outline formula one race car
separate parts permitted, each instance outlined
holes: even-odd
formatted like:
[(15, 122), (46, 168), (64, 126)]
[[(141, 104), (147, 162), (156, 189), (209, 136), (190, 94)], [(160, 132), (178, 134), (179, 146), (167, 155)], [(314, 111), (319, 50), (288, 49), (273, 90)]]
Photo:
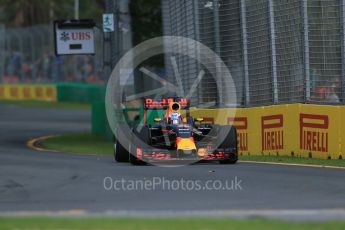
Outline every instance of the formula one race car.
[[(238, 159), (236, 130), (234, 126), (224, 125), (206, 124), (202, 118), (194, 118), (190, 116), (189, 103), (187, 99), (183, 98), (169, 98), (159, 101), (155, 101), (152, 99), (145, 99), (143, 120), (142, 124), (132, 127), (131, 132), (126, 132), (124, 128), (120, 125), (118, 126), (117, 137), (114, 153), (115, 160), (119, 162), (129, 162), (135, 165), (164, 161), (170, 163), (184, 161), (190, 162), (205, 161), (218, 161), (223, 164), (232, 164), (236, 163)], [(154, 118), (154, 123), (148, 125), (147, 118), (147, 114), (148, 110), (164, 110), (165, 113), (163, 117)]]

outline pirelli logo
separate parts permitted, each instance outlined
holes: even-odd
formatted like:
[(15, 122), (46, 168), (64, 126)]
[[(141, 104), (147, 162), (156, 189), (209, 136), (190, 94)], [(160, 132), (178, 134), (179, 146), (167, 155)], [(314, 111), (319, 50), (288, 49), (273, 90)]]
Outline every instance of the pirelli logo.
[(24, 86), (22, 90), (23, 90), (23, 97), (26, 98), (32, 98), (33, 97), (31, 92), (31, 88), (29, 87)]
[(248, 131), (247, 133), (248, 126), (248, 122), (247, 117), (229, 117), (227, 121), (227, 124), (232, 124), (235, 128), (236, 126), (237, 133), (238, 149), (241, 151), (248, 151)]
[(9, 93), (10, 91), (10, 97), (16, 99), (20, 98), (19, 97), (19, 91), (18, 87), (10, 87)]
[(5, 87), (0, 85), (0, 99), (1, 99), (5, 98)]
[(328, 135), (329, 121), (329, 117), (326, 115), (304, 114), (302, 112), (300, 115), (300, 149), (304, 150), (313, 151), (324, 152), (328, 152)]
[(276, 115), (264, 116), (261, 118), (262, 134), (262, 151), (269, 150), (279, 150), (284, 148), (284, 137), (283, 124), (284, 126), (283, 120), (283, 116), (282, 114), (278, 114)]

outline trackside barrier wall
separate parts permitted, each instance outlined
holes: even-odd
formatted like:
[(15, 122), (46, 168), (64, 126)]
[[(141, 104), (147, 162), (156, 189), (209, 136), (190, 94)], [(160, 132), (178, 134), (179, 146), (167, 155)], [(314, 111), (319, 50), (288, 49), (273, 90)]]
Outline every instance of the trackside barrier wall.
[(94, 102), (92, 105), (92, 118), (91, 116), (92, 125), (91, 132), (96, 135), (100, 135), (108, 139), (108, 140), (112, 140), (114, 136), (108, 123), (107, 116), (106, 117), (105, 103), (103, 102)]
[[(321, 158), (324, 159), (343, 159), (345, 156), (345, 132), (341, 132), (345, 129), (345, 106), (314, 105), (308, 104), (288, 104), (286, 105), (278, 105), (248, 108), (242, 108), (236, 109), (235, 115), (229, 116), (235, 109), (191, 109), (191, 115), (194, 117), (203, 117), (206, 122), (218, 124), (232, 124), (237, 127), (238, 137), (238, 146), (240, 154), (245, 155), (274, 155)], [(104, 85), (74, 84), (62, 84), (0, 84), (0, 99), (13, 100), (24, 100), (63, 101), (93, 103), (92, 116), (92, 132), (106, 137), (111, 138), (112, 134), (108, 124), (105, 112), (104, 97)], [(141, 118), (142, 112), (138, 110)]]
[[(326, 159), (343, 159), (345, 156), (345, 132), (340, 132), (345, 129), (345, 111), (345, 106), (339, 106), (315, 105), (303, 104), (290, 104), (286, 105), (277, 105), (261, 107), (247, 108), (237, 108), (235, 117), (227, 117), (217, 116), (221, 110), (232, 110), (230, 109), (192, 109), (190, 114), (194, 117), (202, 117), (212, 123), (219, 124), (232, 124), (237, 127), (238, 145), (239, 151), (241, 155), (276, 155), (285, 156), (308, 157)], [(223, 111), (226, 115), (229, 111)]]
[(51, 101), (57, 101), (57, 89), (55, 85), (45, 84), (1, 84), (0, 87), (0, 100), (30, 100)]
[[(191, 116), (204, 118), (204, 123), (223, 124), (233, 124), (237, 129), (238, 146), (240, 155), (272, 155), (302, 157), (309, 158), (332, 159), (343, 159), (345, 156), (345, 132), (340, 132), (345, 129), (345, 111), (345, 106), (309, 105), (311, 104), (287, 104), (259, 107), (231, 109), (203, 109), (191, 108)], [(150, 117), (156, 117), (156, 114)], [(98, 123), (93, 123), (94, 126)], [(103, 121), (107, 118), (104, 117)]]
[(105, 86), (96, 84), (69, 83), (58, 83), (56, 84), (0, 84), (0, 99), (11, 100), (40, 100), (47, 101), (70, 102), (87, 103), (100, 102), (100, 101), (104, 102), (105, 98)]
[(105, 101), (105, 85), (92, 84), (72, 83), (60, 83), (58, 84), (57, 85), (57, 100), (60, 102), (80, 102), (84, 103), (103, 102)]
[(63, 102), (69, 102), (88, 103), (92, 104), (92, 133), (106, 137), (108, 139), (112, 139), (113, 136), (108, 124), (105, 109), (105, 85), (74, 83), (58, 83), (56, 84), (0, 84), (0, 100), (35, 100), (40, 101)]

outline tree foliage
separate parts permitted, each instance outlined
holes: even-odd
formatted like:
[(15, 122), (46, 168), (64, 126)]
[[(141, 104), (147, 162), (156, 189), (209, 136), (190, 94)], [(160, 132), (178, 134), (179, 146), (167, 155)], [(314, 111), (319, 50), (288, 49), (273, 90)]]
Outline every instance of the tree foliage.
[(162, 19), (161, 4), (160, 0), (132, 0), (130, 5), (130, 9), (132, 20), (133, 41), (134, 45), (138, 44), (143, 41), (159, 36), (162, 36)]
[[(70, 19), (74, 17), (74, 0), (0, 0), (0, 24), (3, 24), (9, 27), (23, 27), (35, 25), (40, 24), (46, 24), (56, 19)], [(89, 18), (93, 19), (97, 22), (101, 22), (101, 15), (104, 10), (103, 0), (80, 0), (80, 7), (79, 12), (80, 18)]]
[[(146, 40), (156, 37), (162, 36), (163, 32), (162, 31), (162, 21), (161, 0), (132, 0), (130, 4), (131, 20), (132, 20), (131, 27), (132, 25), (133, 43), (134, 46)], [(160, 67), (164, 66), (164, 55), (157, 55), (154, 57), (152, 57), (141, 64), (143, 65), (147, 65), (151, 66)]]

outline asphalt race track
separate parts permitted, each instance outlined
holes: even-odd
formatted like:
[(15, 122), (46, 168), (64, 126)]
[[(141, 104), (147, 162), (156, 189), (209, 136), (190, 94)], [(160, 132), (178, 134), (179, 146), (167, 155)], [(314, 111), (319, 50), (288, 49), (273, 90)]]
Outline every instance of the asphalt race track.
[[(345, 201), (345, 170), (303, 167), (239, 163), (235, 165), (224, 165), (204, 163), (175, 168), (168, 168), (153, 166), (132, 166), (126, 163), (114, 163), (112, 157), (89, 156), (65, 153), (41, 152), (29, 149), (26, 145), (28, 139), (39, 136), (72, 132), (86, 131), (90, 129), (90, 113), (85, 111), (46, 109), (33, 109), (10, 106), (0, 105), (0, 212), (41, 211), (83, 210), (89, 213), (155, 213), (205, 213), (209, 215), (220, 213), (250, 213), (255, 216), (269, 211), (273, 215), (279, 212), (317, 214), (313, 217), (341, 215), (344, 219)], [(168, 181), (199, 181), (202, 185), (209, 180), (222, 182), (234, 180), (241, 181), (240, 188), (224, 190), (176, 188), (176, 183), (174, 188), (160, 187), (146, 189), (104, 189), (104, 180), (107, 176), (113, 180), (140, 181), (164, 180)]]

